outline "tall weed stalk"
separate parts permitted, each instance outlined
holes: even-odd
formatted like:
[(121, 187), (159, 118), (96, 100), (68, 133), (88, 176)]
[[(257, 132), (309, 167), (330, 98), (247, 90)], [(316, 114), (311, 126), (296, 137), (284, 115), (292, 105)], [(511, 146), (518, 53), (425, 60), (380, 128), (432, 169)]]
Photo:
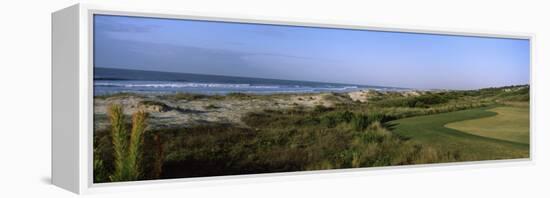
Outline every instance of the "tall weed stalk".
[(141, 145), (143, 141), (143, 136), (146, 126), (146, 120), (148, 116), (142, 109), (132, 115), (132, 129), (130, 133), (128, 133), (124, 119), (123, 109), (121, 105), (114, 104), (110, 106), (108, 111), (111, 124), (112, 143), (114, 152), (114, 171), (110, 178), (111, 181), (133, 181), (139, 179), (141, 173), (139, 164), (141, 163), (141, 157), (142, 153), (141, 149)]

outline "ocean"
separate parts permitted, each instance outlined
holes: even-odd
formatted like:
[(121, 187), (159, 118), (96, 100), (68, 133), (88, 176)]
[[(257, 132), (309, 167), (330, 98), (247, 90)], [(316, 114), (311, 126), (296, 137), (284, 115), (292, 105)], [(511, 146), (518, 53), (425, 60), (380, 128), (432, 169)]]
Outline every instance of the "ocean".
[(243, 77), (182, 73), (150, 71), (104, 68), (95, 67), (94, 70), (94, 95), (98, 96), (119, 93), (158, 94), (158, 95), (179, 93), (220, 94), (222, 95), (235, 92), (259, 94), (284, 93), (308, 93), (331, 92), (344, 92), (355, 91), (363, 89), (390, 90), (399, 90), (402, 88), (396, 88), (375, 86), (348, 84), (303, 81), (268, 79)]

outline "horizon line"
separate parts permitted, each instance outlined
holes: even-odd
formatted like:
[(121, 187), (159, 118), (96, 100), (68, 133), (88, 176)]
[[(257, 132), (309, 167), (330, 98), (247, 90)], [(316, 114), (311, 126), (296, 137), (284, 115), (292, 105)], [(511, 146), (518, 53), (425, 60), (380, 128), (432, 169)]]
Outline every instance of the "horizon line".
[[(179, 72), (165, 71), (153, 70), (137, 69), (133, 69), (113, 67), (108, 67), (94, 66), (94, 71), (96, 68), (101, 69), (111, 69), (136, 71), (151, 72), (169, 73), (180, 74), (203, 75), (218, 76), (222, 77), (245, 78), (250, 78), (268, 80), (291, 81), (296, 81), (314, 83), (324, 83), (333, 84), (348, 85), (363, 86), (377, 88), (392, 88), (401, 89), (418, 90), (422, 91), (439, 90), (462, 91), (466, 91), (496, 88), (510, 87), (519, 86), (530, 86), (530, 83), (522, 84), (516, 84), (497, 86), (492, 86), (479, 88), (469, 89), (459, 89), (437, 88), (416, 88), (404, 87), (386, 86), (374, 85), (356, 84), (352, 83), (330, 82), (315, 81), (301, 80), (281, 79), (256, 77), (242, 76), (223, 75), (215, 74), (195, 73)], [(94, 74), (94, 81), (95, 79), (95, 72)]]
[[(250, 78), (268, 80), (290, 81), (296, 81), (314, 83), (324, 83), (333, 84), (348, 85), (363, 86), (379, 88), (388, 88), (407, 89), (418, 89), (416, 88), (399, 87), (387, 86), (372, 85), (358, 84), (352, 83), (330, 82), (314, 81), (304, 80), (296, 80), (286, 79), (264, 78), (259, 77), (239, 76), (223, 75), (215, 74), (194, 73), (180, 72), (163, 71), (155, 70), (133, 69), (124, 68), (108, 67), (106, 67), (94, 66), (94, 69), (98, 68), (103, 69), (109, 69), (130, 70), (138, 71), (153, 72), (157, 72), (168, 73), (183, 74), (202, 75), (219, 76), (224, 77), (245, 78)], [(95, 72), (94, 74), (94, 80), (95, 78)]]

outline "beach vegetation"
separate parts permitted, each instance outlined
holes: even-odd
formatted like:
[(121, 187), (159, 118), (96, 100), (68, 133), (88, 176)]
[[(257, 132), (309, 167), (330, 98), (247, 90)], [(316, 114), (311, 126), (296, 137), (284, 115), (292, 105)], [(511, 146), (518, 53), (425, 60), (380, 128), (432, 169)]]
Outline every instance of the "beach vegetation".
[(147, 115), (144, 111), (140, 110), (136, 112), (132, 115), (132, 126), (131, 131), (128, 131), (126, 126), (122, 106), (114, 104), (109, 109), (109, 113), (111, 124), (111, 131), (114, 154), (114, 162), (115, 168), (113, 173), (110, 177), (110, 181), (129, 181), (136, 180), (140, 177), (141, 171), (140, 167), (142, 150), (141, 150), (143, 139), (143, 135), (145, 131)]
[(147, 126), (146, 122), (148, 114), (142, 110), (139, 110), (133, 113), (131, 121), (131, 128), (128, 132), (128, 127), (124, 115), (122, 106), (117, 104), (112, 104), (108, 110), (109, 118), (111, 126), (110, 133), (111, 143), (110, 148), (112, 151), (112, 171), (109, 175), (103, 159), (110, 159), (108, 158), (101, 158), (101, 151), (98, 150), (99, 148), (94, 149), (94, 171), (95, 179), (100, 182), (108, 179), (110, 181), (131, 181), (138, 180), (142, 175), (143, 144), (143, 140), (145, 135), (145, 130)]
[[(521, 158), (529, 156), (527, 118), (529, 104), (524, 100), (529, 97), (528, 85), (510, 87), (463, 91), (429, 91), (409, 93), (389, 92), (371, 92), (367, 102), (353, 102), (344, 94), (323, 94), (331, 101), (323, 105), (312, 105), (294, 104), (281, 108), (276, 105), (252, 110), (241, 115), (239, 123), (212, 122), (168, 128), (161, 128), (146, 132), (138, 130), (141, 122), (146, 122), (147, 116), (133, 118), (133, 124), (125, 124), (121, 107), (113, 106), (109, 111), (110, 129), (94, 133), (95, 147), (94, 156), (94, 181), (120, 181), (165, 178), (174, 178), (315, 170), (452, 162), (463, 161)], [(203, 109), (218, 109), (220, 100), (259, 100), (282, 99), (293, 97), (306, 101), (318, 96), (304, 94), (300, 96), (278, 94), (268, 95), (236, 94), (214, 96), (191, 94), (179, 94), (159, 97), (165, 99), (204, 100)], [(481, 119), (487, 119), (494, 124), (509, 124), (509, 128), (518, 129), (505, 134), (497, 134)], [(129, 153), (131, 143), (141, 138), (142, 145), (133, 151), (136, 157), (124, 158), (124, 153)], [(135, 131), (141, 131), (132, 141), (131, 134)], [(469, 119), (478, 124), (468, 124), (466, 129), (464, 124)], [(516, 122), (505, 121), (512, 118), (522, 119)], [(125, 131), (134, 125), (139, 126), (135, 130)], [(186, 114), (193, 114), (189, 111), (177, 111)], [(137, 166), (127, 165), (130, 161)], [(208, 100), (217, 100), (213, 104)], [(495, 116), (498, 111), (501, 116)]]

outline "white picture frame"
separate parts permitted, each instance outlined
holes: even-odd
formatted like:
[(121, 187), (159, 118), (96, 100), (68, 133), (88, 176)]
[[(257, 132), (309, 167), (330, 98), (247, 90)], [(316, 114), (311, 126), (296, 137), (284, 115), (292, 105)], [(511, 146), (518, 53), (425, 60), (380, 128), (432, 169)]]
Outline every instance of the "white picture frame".
[[(509, 160), (501, 160), (423, 165), (413, 165), (392, 167), (343, 169), (284, 173), (273, 173), (253, 175), (223, 176), (195, 178), (96, 184), (93, 183), (93, 146), (93, 49), (93, 14), (104, 14), (181, 19), (194, 19), (219, 21), (304, 26), (403, 32), (469, 36), (503, 38), (529, 39), (531, 47), (531, 57), (535, 35), (526, 33), (510, 33), (433, 28), (425, 29), (410, 27), (404, 27), (347, 23), (339, 21), (323, 21), (240, 15), (213, 14), (160, 10), (156, 11), (121, 8), (115, 8), (84, 4), (78, 4), (52, 13), (52, 184), (78, 194), (84, 194), (97, 192), (164, 188), (176, 188), (205, 185), (214, 185), (224, 183), (249, 183), (261, 181), (278, 181), (292, 178), (313, 179), (321, 177), (328, 177), (326, 173), (338, 173), (330, 176), (346, 176), (350, 173), (369, 174), (409, 171), (419, 171), (415, 168), (442, 168), (446, 169), (461, 168), (526, 165), (534, 163), (534, 113), (536, 109), (534, 105), (534, 89), (531, 89), (530, 112), (530, 158)], [(534, 86), (531, 78), (530, 87)]]

